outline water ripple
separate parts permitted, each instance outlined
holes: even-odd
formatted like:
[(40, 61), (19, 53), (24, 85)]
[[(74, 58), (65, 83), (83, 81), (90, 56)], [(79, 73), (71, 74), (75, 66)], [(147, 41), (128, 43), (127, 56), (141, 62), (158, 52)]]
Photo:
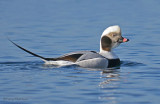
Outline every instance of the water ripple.
[(124, 67), (128, 67), (141, 66), (147, 66), (143, 63), (136, 62), (128, 61), (121, 61), (121, 66)]

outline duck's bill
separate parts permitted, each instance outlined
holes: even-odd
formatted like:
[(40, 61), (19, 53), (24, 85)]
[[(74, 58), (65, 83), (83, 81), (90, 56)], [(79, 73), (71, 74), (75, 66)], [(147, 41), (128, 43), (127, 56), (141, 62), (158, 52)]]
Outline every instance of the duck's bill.
[(123, 42), (128, 42), (129, 40), (130, 39), (124, 38), (123, 37)]
[(130, 41), (129, 40), (129, 39), (122, 37), (122, 38), (117, 41), (117, 42), (122, 43)]

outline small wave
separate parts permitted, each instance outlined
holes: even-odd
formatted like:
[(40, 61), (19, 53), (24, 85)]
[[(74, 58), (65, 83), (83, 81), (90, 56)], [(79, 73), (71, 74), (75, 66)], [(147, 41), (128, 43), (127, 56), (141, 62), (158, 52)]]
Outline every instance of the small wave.
[(43, 63), (38, 61), (30, 62), (24, 61), (26, 62), (0, 62), (0, 68), (1, 66), (0, 71), (10, 72), (13, 71), (21, 70), (25, 71), (23, 70), (29, 70), (27, 71), (32, 70), (30, 71), (37, 70), (43, 70), (42, 65)]
[(125, 67), (138, 66), (147, 66), (143, 63), (138, 62), (126, 61), (121, 61), (121, 67), (124, 66)]
[(35, 62), (30, 61), (27, 61), (23, 62), (0, 62), (0, 64), (6, 65), (4, 64), (9, 65), (20, 64), (18, 65), (23, 64), (42, 64), (42, 62), (33, 61)]
[(29, 62), (0, 62), (0, 64), (24, 64)]

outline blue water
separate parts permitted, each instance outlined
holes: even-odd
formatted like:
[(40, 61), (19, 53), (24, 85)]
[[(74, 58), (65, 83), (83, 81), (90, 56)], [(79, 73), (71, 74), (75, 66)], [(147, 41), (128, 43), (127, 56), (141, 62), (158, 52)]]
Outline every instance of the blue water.
[[(160, 41), (159, 43), (160, 35), (160, 1), (156, 0), (120, 0), (122, 1), (114, 0), (59, 0), (0, 0), (0, 104), (78, 104), (154, 104), (159, 104), (160, 88)], [(16, 47), (7, 40), (8, 37), (18, 44), (38, 54), (47, 57), (56, 57), (72, 51), (88, 50), (99, 51), (99, 43), (100, 37), (104, 29), (111, 25), (116, 25), (116, 24), (121, 26), (123, 36), (131, 40), (127, 43), (122, 44), (114, 50), (121, 60), (121, 65), (120, 69), (96, 70), (89, 70), (74, 66), (58, 68), (44, 65), (42, 61), (38, 58), (36, 58), (24, 52)]]

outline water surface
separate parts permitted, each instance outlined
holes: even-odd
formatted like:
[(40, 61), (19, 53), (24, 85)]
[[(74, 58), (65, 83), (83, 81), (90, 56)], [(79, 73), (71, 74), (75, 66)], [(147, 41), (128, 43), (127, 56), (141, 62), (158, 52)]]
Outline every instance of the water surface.
[[(160, 94), (160, 57), (159, 53), (160, 45), (159, 41), (160, 37), (160, 13), (159, 0), (150, 1), (142, 0), (127, 1), (129, 0), (117, 1), (109, 1), (103, 0), (99, 1), (93, 0), (92, 1), (86, 0), (85, 1), (73, 0), (68, 1), (64, 0), (18, 0), (1, 0), (0, 3), (0, 59), (0, 103), (5, 104), (15, 104), (19, 103), (24, 104), (54, 104), (52, 103), (65, 104), (75, 103), (78, 104), (86, 103), (99, 104), (158, 104), (160, 100), (159, 98)], [(98, 70), (90, 69), (85, 69), (73, 66), (59, 68), (52, 66), (45, 66), (41, 60), (30, 55), (22, 51), (9, 42), (6, 37), (9, 37), (18, 44), (40, 55), (47, 57), (56, 57), (63, 54), (74, 51), (87, 50), (99, 51), (99, 43), (100, 37), (104, 29), (111, 25), (115, 25), (117, 24), (121, 26), (123, 36), (131, 40), (127, 43), (122, 44), (114, 50), (121, 60), (121, 65), (119, 69)]]

